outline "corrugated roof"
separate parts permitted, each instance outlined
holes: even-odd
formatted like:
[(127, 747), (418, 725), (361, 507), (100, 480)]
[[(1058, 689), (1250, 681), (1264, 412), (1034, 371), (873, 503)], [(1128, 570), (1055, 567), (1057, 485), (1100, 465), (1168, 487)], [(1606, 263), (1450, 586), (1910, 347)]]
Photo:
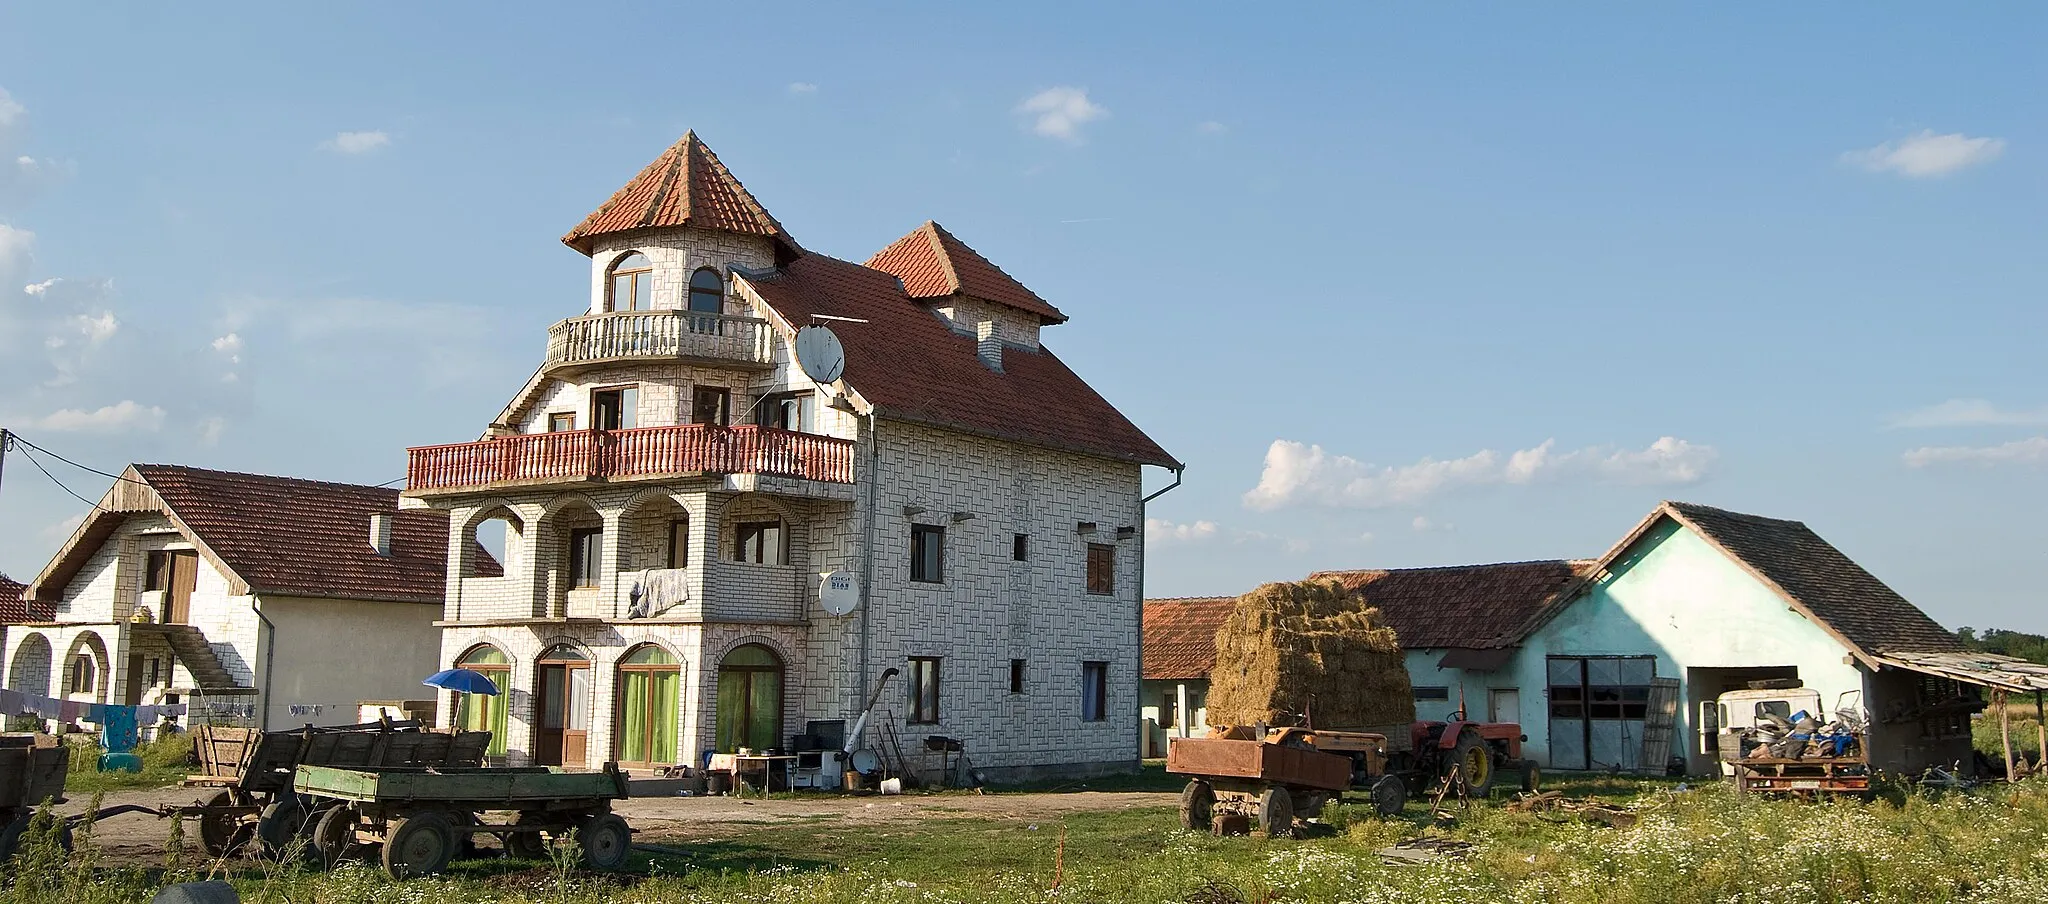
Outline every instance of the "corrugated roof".
[[(1691, 528), (1774, 587), (1792, 604), (1806, 611), (1868, 657), (1873, 654), (1965, 652), (1961, 640), (1801, 522), (1740, 513), (1692, 503), (1666, 501), (1622, 546), (1627, 545), (1661, 515), (1671, 517)], [(1618, 547), (1610, 559), (1624, 550)]]
[(893, 274), (903, 281), (906, 293), (913, 299), (928, 300), (959, 294), (1007, 306), (1038, 316), (1046, 323), (1060, 323), (1068, 319), (1059, 310), (935, 222), (928, 221), (870, 258), (866, 266)]
[(1216, 635), (1237, 603), (1237, 597), (1153, 598), (1144, 602), (1142, 638), (1142, 675), (1145, 680), (1173, 680), (1206, 679), (1214, 666), (1216, 655)]
[(799, 248), (772, 215), (756, 200), (692, 130), (642, 170), (561, 240), (587, 256), (600, 236), (646, 229), (687, 226), (771, 237), (791, 251)]
[(1378, 608), (1404, 649), (1488, 649), (1518, 645), (1560, 599), (1560, 594), (1593, 572), (1591, 560), (1544, 560), (1523, 562), (1417, 568), (1329, 571), (1312, 574), (1309, 579), (1334, 579), (1361, 596), (1366, 605)]
[(1166, 467), (1180, 464), (1048, 350), (1006, 347), (1000, 373), (992, 371), (977, 358), (976, 339), (954, 332), (943, 320), (907, 296), (891, 273), (808, 252), (773, 274), (741, 278), (789, 323), (808, 324), (818, 314), (866, 320), (834, 327), (847, 356), (843, 379), (887, 417), (966, 431), (1008, 440)]

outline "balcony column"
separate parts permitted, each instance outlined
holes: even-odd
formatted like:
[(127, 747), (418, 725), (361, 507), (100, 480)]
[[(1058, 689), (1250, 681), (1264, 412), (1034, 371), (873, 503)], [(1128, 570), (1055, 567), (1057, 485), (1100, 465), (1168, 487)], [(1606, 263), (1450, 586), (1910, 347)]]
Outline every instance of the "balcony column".
[(623, 509), (607, 509), (599, 512), (603, 523), (602, 533), (601, 600), (600, 611), (591, 614), (615, 620), (624, 619), (630, 606), (631, 579), (624, 573), (627, 562), (624, 553), (628, 547), (623, 536), (624, 520)]

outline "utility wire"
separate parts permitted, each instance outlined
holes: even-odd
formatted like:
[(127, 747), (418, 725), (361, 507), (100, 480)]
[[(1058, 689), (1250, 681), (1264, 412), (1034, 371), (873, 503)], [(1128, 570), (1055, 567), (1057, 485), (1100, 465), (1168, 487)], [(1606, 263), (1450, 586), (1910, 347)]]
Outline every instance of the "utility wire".
[(10, 434), (15, 442), (34, 450), (48, 455), (64, 463), (88, 472), (120, 481), (146, 485), (146, 483), (95, 468), (79, 463), (38, 445), (21, 437), (18, 433)]
[[(21, 454), (44, 475), (65, 492), (96, 510), (104, 510), (98, 503), (85, 497), (74, 491), (56, 477), (37, 459), (24, 449)], [(25, 441), (21, 441), (23, 445), (36, 448)]]

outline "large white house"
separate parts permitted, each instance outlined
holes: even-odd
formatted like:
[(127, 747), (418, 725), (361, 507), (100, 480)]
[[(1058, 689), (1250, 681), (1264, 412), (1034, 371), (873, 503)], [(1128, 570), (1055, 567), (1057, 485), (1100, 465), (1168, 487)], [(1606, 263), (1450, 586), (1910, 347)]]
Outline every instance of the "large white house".
[[(124, 472), (13, 606), (4, 606), (6, 688), (81, 703), (192, 705), (188, 719), (218, 717), (271, 729), (356, 723), (361, 701), (405, 701), (431, 697), (420, 681), (436, 669), (447, 526), (445, 515), (431, 511), (400, 511), (397, 490), (165, 465), (133, 465)], [(471, 565), (488, 571), (497, 569), (488, 554), (478, 554)]]
[[(1132, 768), (1135, 760), (1144, 466), (1180, 465), (1040, 344), (1040, 331), (1067, 316), (933, 222), (920, 226), (861, 265), (803, 249), (694, 134), (684, 135), (563, 239), (590, 260), (590, 294), (548, 330), (547, 357), (478, 441), (411, 449), (406, 500), (448, 512), (452, 539), (441, 644), (443, 661), (492, 674), (510, 693), (464, 699), (466, 723), (497, 730), (506, 762), (595, 766), (612, 759), (634, 769), (703, 761), (710, 752), (787, 747), (792, 737), (840, 738), (893, 668), (875, 724), (915, 769), (925, 736), (960, 738), (972, 763), (995, 775)], [(826, 325), (840, 342), (843, 373), (799, 367), (794, 347), (800, 329)], [(474, 538), (503, 545), (504, 575), (479, 571)], [(818, 590), (834, 574), (852, 610), (823, 608)]]

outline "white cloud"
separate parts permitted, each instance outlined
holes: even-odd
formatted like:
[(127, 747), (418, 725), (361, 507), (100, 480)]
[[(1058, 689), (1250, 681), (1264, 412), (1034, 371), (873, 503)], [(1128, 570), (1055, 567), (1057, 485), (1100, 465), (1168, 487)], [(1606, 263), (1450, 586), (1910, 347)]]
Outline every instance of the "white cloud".
[(2003, 139), (1984, 137), (1968, 137), (1961, 133), (1937, 135), (1931, 130), (1923, 130), (1906, 138), (1881, 143), (1873, 147), (1843, 153), (1844, 161), (1872, 172), (1890, 172), (1909, 177), (1920, 178), (1941, 176), (1969, 167), (1992, 162), (2003, 153), (2006, 143)]
[(63, 281), (61, 278), (51, 278), (41, 282), (30, 284), (24, 287), (23, 291), (32, 296), (44, 296), (50, 289)]
[(338, 133), (332, 138), (322, 144), (322, 148), (340, 153), (355, 155), (367, 153), (388, 146), (391, 140), (388, 134), (382, 131), (345, 131)]
[(1047, 89), (1025, 99), (1016, 110), (1033, 118), (1032, 129), (1036, 134), (1078, 144), (1082, 139), (1080, 129), (1083, 124), (1109, 117), (1109, 109), (1089, 100), (1087, 89), (1067, 86), (1060, 86)]
[(56, 432), (122, 433), (129, 432), (154, 432), (162, 427), (166, 414), (162, 407), (144, 406), (132, 400), (123, 401), (91, 411), (76, 409), (63, 409), (30, 422), (35, 428)]
[(103, 311), (98, 316), (76, 315), (69, 318), (69, 322), (82, 333), (88, 345), (97, 346), (113, 336), (119, 330), (120, 322), (111, 311)]
[(211, 346), (214, 350), (227, 356), (230, 363), (240, 364), (240, 353), (244, 345), (243, 340), (237, 332), (230, 332), (212, 340)]
[(85, 521), (85, 514), (75, 514), (44, 527), (40, 533), (45, 542), (60, 543), (69, 538)]
[(226, 427), (226, 420), (218, 415), (208, 418), (201, 422), (200, 429), (202, 444), (209, 447), (216, 446)]
[(2033, 437), (1996, 445), (1971, 447), (1967, 446), (1923, 447), (1906, 451), (1902, 457), (1907, 466), (1918, 468), (1947, 464), (1974, 464), (1987, 466), (2007, 464), (2034, 465), (2048, 464), (2048, 437)]
[(1156, 518), (1146, 518), (1146, 535), (1148, 542), (1164, 546), (1214, 539), (1219, 533), (1219, 526), (1212, 521), (1200, 520), (1189, 523), (1178, 523)]
[(0, 87), (0, 127), (7, 127), (13, 125), (27, 109), (14, 100), (6, 89)]
[(2018, 410), (2001, 409), (1991, 402), (1983, 399), (1951, 399), (1938, 404), (1908, 412), (1893, 419), (1891, 426), (1898, 428), (1925, 428), (1991, 426), (2048, 426), (2048, 407)]
[(1213, 120), (1209, 120), (1198, 123), (1196, 127), (1196, 131), (1201, 134), (1210, 135), (1222, 134), (1229, 129), (1223, 122)]
[(1455, 530), (1455, 525), (1448, 523), (1437, 522), (1426, 516), (1417, 516), (1410, 522), (1411, 529), (1416, 532), (1449, 532)]
[(1247, 507), (1264, 510), (1307, 505), (1342, 508), (1384, 508), (1411, 505), (1453, 489), (1492, 484), (1525, 484), (1540, 479), (1572, 478), (1610, 482), (1661, 484), (1694, 482), (1703, 478), (1718, 453), (1711, 447), (1667, 436), (1640, 450), (1616, 450), (1604, 445), (1558, 453), (1553, 440), (1504, 456), (1493, 450), (1483, 450), (1460, 458), (1441, 460), (1427, 457), (1414, 464), (1396, 467), (1374, 465), (1346, 456), (1329, 454), (1321, 446), (1276, 439), (1269, 448), (1259, 483), (1242, 498)]
[(806, 95), (815, 94), (818, 90), (818, 86), (814, 83), (798, 81), (789, 83), (786, 89), (789, 94), (794, 95)]

